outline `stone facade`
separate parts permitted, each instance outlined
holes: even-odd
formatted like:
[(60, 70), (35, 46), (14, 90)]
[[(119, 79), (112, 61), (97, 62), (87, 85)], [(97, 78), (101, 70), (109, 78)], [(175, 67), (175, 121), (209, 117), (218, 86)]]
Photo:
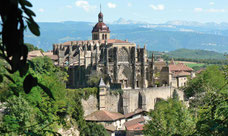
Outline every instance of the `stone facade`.
[(136, 47), (136, 44), (125, 41), (114, 39), (110, 39), (110, 33), (109, 29), (103, 22), (103, 15), (101, 12), (98, 17), (99, 17), (99, 22), (95, 25), (93, 29), (92, 34), (93, 39), (84, 41), (74, 41), (66, 42), (62, 44), (53, 44), (53, 54), (58, 55), (58, 66), (65, 66), (69, 67), (69, 81), (66, 87), (73, 88), (80, 88), (88, 86), (86, 82), (91, 75), (95, 73), (107, 77), (105, 80), (106, 85), (110, 86), (119, 84), (123, 88), (135, 89), (136, 88), (146, 88), (154, 86), (153, 79), (153, 74), (154, 66), (153, 59), (149, 60), (147, 55), (146, 46), (144, 48)]
[[(90, 97), (87, 101), (83, 100), (82, 101), (83, 108), (85, 112), (85, 116), (90, 114), (97, 110), (99, 110), (99, 107), (102, 107), (103, 110), (106, 110), (112, 112), (118, 112), (124, 114), (126, 114), (134, 111), (137, 109), (142, 109), (146, 111), (148, 111), (153, 110), (156, 103), (157, 102), (162, 99), (165, 100), (172, 97), (175, 88), (169, 86), (165, 86), (163, 87), (158, 87), (143, 89), (128, 89), (123, 91), (123, 94), (119, 94), (117, 95), (111, 94), (109, 90), (107, 90), (107, 92), (105, 96), (101, 93), (99, 97), (105, 97), (105, 102), (100, 106), (97, 98), (93, 96)], [(180, 100), (184, 101), (184, 95), (183, 91), (176, 89), (177, 92)]]

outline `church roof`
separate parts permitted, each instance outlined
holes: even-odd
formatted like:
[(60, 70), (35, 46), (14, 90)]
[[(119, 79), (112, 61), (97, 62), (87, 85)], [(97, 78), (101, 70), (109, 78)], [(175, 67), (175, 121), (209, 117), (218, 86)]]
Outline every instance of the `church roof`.
[[(85, 42), (93, 43), (94, 41), (94, 44), (99, 43), (99, 41), (103, 44), (105, 43), (105, 40), (78, 40), (80, 41), (72, 41), (64, 42), (63, 45), (71, 45), (71, 43), (76, 44), (76, 43), (78, 44), (87, 43)], [(129, 44), (130, 42), (117, 39), (108, 39), (107, 42), (109, 44), (118, 43), (123, 44), (121, 43)]]
[(99, 122), (104, 121), (104, 122), (107, 121), (113, 121), (124, 118), (124, 115), (120, 114), (122, 113), (111, 112), (104, 110), (100, 110), (96, 111), (89, 115), (85, 117), (85, 120), (88, 121), (101, 121)]
[(93, 28), (92, 32), (105, 32), (109, 33), (110, 31), (108, 26), (103, 22), (98, 22)]

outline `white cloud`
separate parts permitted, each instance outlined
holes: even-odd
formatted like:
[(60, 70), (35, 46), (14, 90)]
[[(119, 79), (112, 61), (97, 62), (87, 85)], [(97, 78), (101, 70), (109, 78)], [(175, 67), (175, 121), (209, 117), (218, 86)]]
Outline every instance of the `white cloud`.
[(221, 13), (225, 12), (225, 9), (208, 9), (207, 12), (216, 13)]
[(87, 12), (91, 11), (92, 10), (96, 9), (96, 6), (92, 5), (89, 4), (88, 1), (83, 0), (79, 0), (75, 2), (75, 4), (77, 7), (81, 7), (82, 8)]
[(70, 5), (66, 5), (66, 8), (74, 8)]
[(128, 7), (132, 7), (132, 3), (128, 3), (127, 5)]
[(40, 12), (44, 12), (44, 10), (45, 9), (41, 8), (37, 10)]
[(107, 4), (109, 8), (116, 8), (116, 4), (110, 2)]
[(227, 11), (224, 9), (207, 9), (199, 8), (195, 8), (194, 11), (197, 12), (203, 12), (216, 13), (222, 13)]
[(214, 2), (210, 2), (209, 5), (214, 5), (215, 3)]
[(204, 10), (201, 8), (195, 8), (194, 11), (197, 12), (202, 12)]
[(157, 6), (152, 4), (148, 6), (150, 7), (154, 10), (164, 10), (165, 8), (165, 6), (161, 4), (157, 5)]

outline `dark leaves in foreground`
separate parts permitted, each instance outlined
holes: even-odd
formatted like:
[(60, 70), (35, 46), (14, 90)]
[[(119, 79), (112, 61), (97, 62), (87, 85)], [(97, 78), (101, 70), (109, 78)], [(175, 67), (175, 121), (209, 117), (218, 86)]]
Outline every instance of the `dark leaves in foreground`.
[(37, 86), (37, 78), (35, 78), (30, 74), (28, 75), (27, 75), (23, 83), (23, 87), (26, 94), (28, 94), (31, 90), (33, 87)]

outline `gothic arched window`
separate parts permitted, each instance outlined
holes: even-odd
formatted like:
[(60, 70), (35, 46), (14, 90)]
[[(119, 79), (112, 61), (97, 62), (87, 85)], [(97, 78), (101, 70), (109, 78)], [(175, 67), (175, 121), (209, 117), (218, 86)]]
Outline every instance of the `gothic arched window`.
[(118, 52), (118, 60), (121, 62), (128, 62), (129, 57), (128, 59), (128, 53), (126, 49), (125, 48), (121, 48)]

